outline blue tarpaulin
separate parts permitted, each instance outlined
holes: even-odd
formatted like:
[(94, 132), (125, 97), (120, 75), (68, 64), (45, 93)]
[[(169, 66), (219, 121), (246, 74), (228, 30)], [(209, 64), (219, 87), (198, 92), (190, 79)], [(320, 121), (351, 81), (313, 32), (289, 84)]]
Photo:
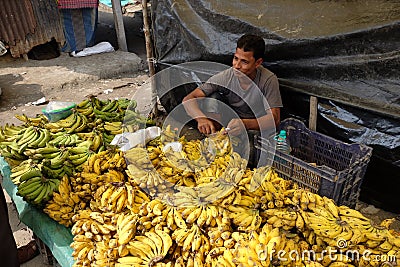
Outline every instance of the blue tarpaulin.
[[(100, 4), (101, 3), (110, 7), (112, 7), (112, 3), (111, 0), (100, 0)], [(124, 6), (133, 1), (131, 0), (121, 0), (121, 6)]]

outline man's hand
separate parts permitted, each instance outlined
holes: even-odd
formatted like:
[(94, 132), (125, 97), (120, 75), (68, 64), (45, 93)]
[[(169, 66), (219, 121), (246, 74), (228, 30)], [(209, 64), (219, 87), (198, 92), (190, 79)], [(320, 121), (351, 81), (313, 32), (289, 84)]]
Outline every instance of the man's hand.
[(229, 134), (236, 136), (240, 134), (244, 131), (246, 130), (245, 126), (241, 119), (236, 118), (234, 119), (233, 119), (228, 123), (227, 128), (229, 128)]
[(203, 134), (211, 134), (215, 132), (215, 127), (212, 121), (213, 120), (211, 120), (207, 118), (197, 118), (196, 120), (198, 124), (198, 130)]

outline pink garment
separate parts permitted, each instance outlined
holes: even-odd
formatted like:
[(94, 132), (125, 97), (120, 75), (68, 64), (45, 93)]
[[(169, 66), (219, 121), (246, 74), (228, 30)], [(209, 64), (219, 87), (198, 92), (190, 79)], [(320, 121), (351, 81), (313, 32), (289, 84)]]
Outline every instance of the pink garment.
[(89, 8), (97, 8), (99, 4), (99, 0), (58, 0), (58, 8), (63, 9), (70, 9)]

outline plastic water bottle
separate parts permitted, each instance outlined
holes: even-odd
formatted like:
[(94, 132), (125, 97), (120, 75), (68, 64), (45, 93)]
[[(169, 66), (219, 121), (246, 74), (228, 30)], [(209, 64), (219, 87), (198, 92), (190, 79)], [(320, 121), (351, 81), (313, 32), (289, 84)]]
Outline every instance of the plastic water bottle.
[(286, 132), (285, 130), (281, 130), (279, 134), (273, 139), (275, 139), (277, 143), (276, 144), (276, 149), (286, 154), (290, 154), (291, 150), (291, 149), (290, 145), (286, 137)]

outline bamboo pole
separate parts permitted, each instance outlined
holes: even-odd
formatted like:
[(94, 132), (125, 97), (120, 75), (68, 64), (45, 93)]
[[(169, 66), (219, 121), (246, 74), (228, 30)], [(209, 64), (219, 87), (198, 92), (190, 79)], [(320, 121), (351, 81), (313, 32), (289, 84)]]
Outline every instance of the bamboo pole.
[(126, 39), (124, 25), (123, 20), (122, 9), (120, 0), (112, 0), (112, 6), (114, 18), (114, 23), (116, 28), (116, 32), (117, 36), (119, 49), (123, 51), (128, 52), (127, 44)]
[(310, 96), (310, 106), (309, 123), (309, 129), (313, 131), (316, 131), (317, 122), (318, 106), (318, 101), (317, 97), (313, 96)]
[[(145, 40), (146, 50), (146, 54), (148, 65), (150, 77), (151, 77), (155, 74), (154, 59), (152, 43), (151, 38), (150, 26), (148, 18), (148, 9), (147, 0), (142, 0), (142, 8), (143, 16), (144, 30)], [(153, 107), (150, 116), (154, 118), (158, 115), (157, 97), (157, 93), (155, 87), (155, 80), (153, 79), (151, 83), (152, 95), (152, 100)]]

